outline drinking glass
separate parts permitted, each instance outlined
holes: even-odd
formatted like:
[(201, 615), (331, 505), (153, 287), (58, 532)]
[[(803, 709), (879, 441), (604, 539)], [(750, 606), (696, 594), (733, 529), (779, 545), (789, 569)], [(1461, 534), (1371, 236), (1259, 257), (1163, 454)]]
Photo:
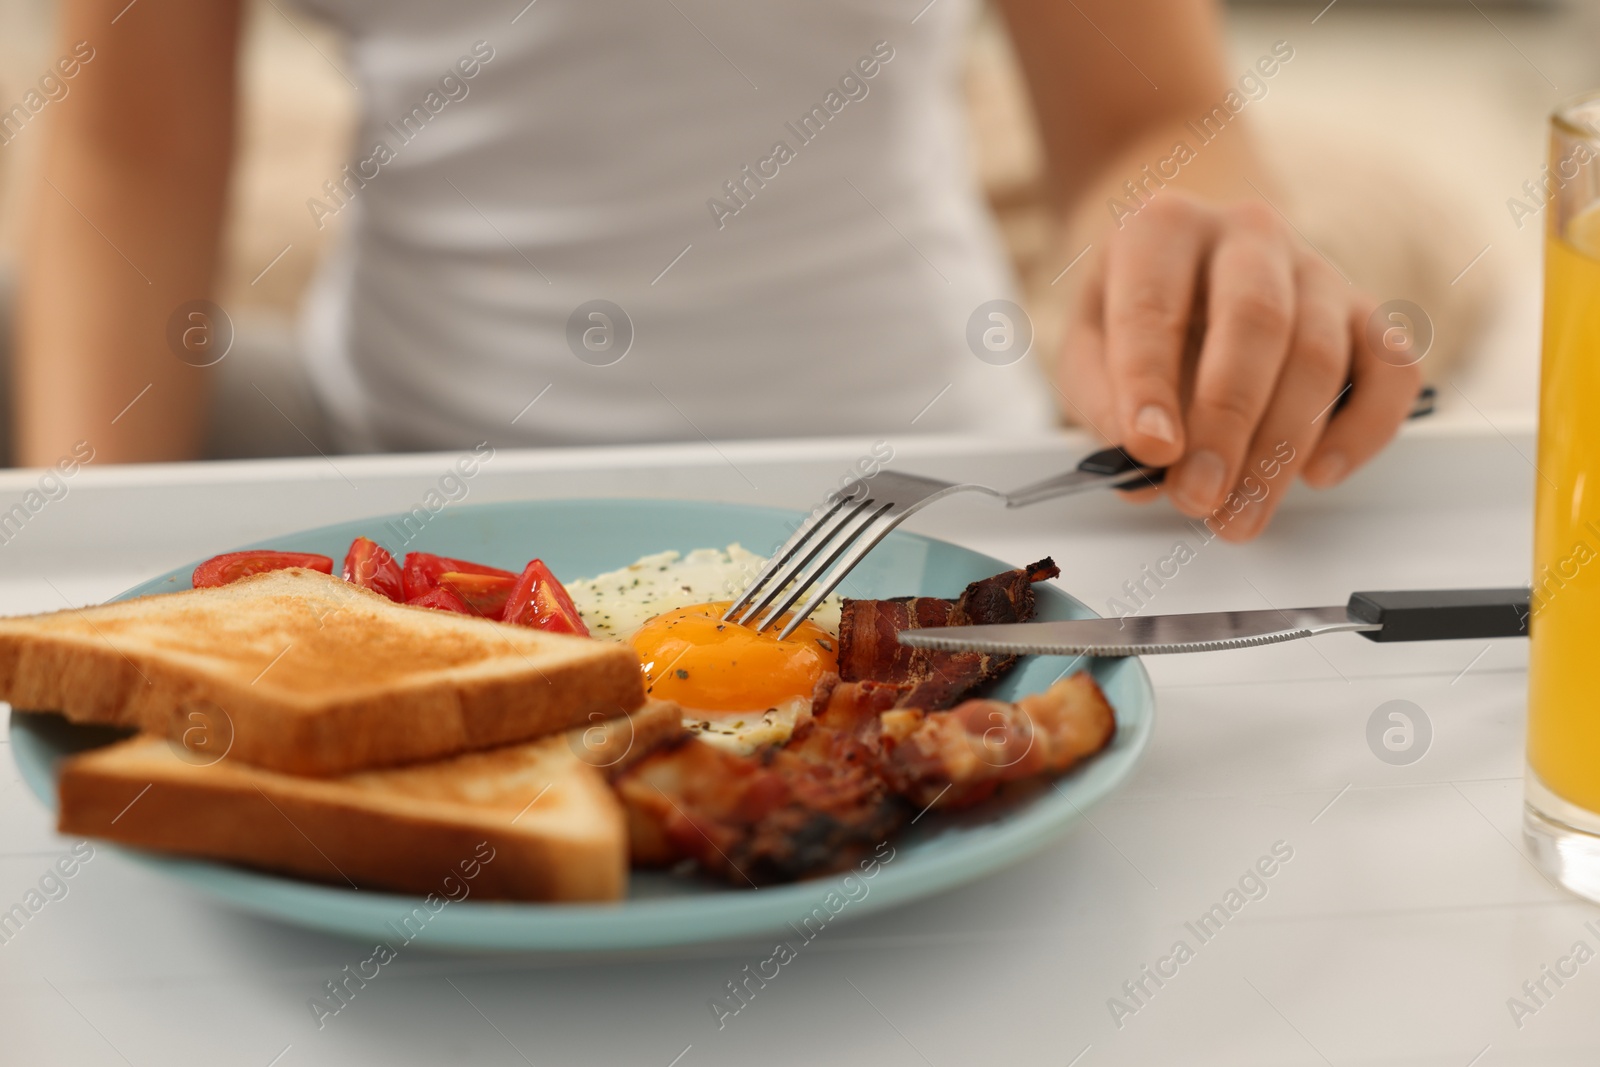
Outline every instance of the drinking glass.
[(1530, 665), (1524, 829), (1538, 865), (1552, 878), (1581, 896), (1600, 901), (1600, 91), (1564, 104), (1552, 114), (1549, 165), (1538, 184), (1546, 220), (1545, 285), (1535, 524), (1535, 554), (1530, 613)]

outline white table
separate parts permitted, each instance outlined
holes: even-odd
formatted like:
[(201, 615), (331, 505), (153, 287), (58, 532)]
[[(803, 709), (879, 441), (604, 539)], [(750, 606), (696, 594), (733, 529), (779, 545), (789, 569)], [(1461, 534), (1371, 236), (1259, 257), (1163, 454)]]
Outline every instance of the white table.
[[(1136, 777), (1067, 839), (997, 877), (904, 909), (829, 928), (721, 1031), (707, 1005), (742, 968), (771, 954), (768, 939), (610, 959), (455, 955), (410, 947), (320, 1032), (305, 1004), (324, 980), (371, 949), (241, 914), (102, 851), (0, 951), (0, 1061), (9, 1064), (635, 1064), (653, 1067), (775, 1063), (1144, 1065), (1593, 1064), (1600, 1061), (1600, 960), (1588, 962), (1518, 1027), (1506, 1003), (1581, 940), (1600, 951), (1600, 911), (1552, 887), (1526, 860), (1520, 834), (1525, 644), (1518, 640), (1386, 646), (1335, 634), (1309, 643), (1147, 661), (1160, 699), (1155, 739)], [(1527, 428), (1490, 427), (1417, 426), (1373, 468), (1331, 495), (1292, 490), (1276, 526), (1252, 547), (1207, 544), (1153, 600), (1156, 611), (1340, 602), (1352, 589), (1520, 584), (1529, 574), (1532, 442)], [(12, 613), (96, 601), (176, 564), (280, 532), (413, 506), (454, 457), (412, 456), (83, 471), (0, 550), (0, 610)], [(497, 455), (471, 483), (469, 501), (575, 495), (685, 496), (803, 506), (841, 475), (870, 442), (822, 441)], [(1064, 564), (1063, 585), (1096, 608), (1192, 532), (1165, 507), (1133, 509), (1104, 494), (1006, 514), (984, 498), (949, 500), (913, 526), (1020, 563), (1051, 553)], [(1014, 484), (1061, 469), (1088, 446), (1076, 437), (1028, 443), (895, 440), (894, 468)], [(7, 762), (0, 791), (0, 910), (21, 899), (68, 846)], [(1433, 724), (1427, 755), (1406, 767), (1379, 761), (1365, 740), (1368, 716), (1394, 698), (1415, 702)], [(1279, 841), (1294, 854), (1264, 884), (1268, 888), (1204, 945), (1187, 929)], [(1195, 953), (1119, 1027), (1107, 1005), (1169, 951), (1182, 938)], [(0, 472), (0, 511), (35, 483), (31, 473)]]

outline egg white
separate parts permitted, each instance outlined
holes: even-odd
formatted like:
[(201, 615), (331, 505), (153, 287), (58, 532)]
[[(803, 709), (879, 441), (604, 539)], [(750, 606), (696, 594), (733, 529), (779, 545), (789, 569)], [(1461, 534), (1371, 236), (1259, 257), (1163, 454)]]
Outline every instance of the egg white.
[[(671, 550), (648, 555), (625, 567), (590, 578), (565, 582), (566, 588), (593, 636), (626, 642), (650, 618), (677, 607), (737, 598), (768, 560), (734, 542), (725, 549), (699, 548), (684, 554)], [(840, 622), (840, 599), (834, 594), (821, 603), (809, 619), (837, 637)]]
[[(626, 642), (650, 619), (674, 608), (736, 598), (768, 561), (735, 542), (723, 549), (701, 547), (684, 554), (670, 550), (648, 555), (625, 567), (590, 578), (569, 581), (564, 584), (594, 638)], [(784, 743), (811, 709), (809, 697), (795, 697), (774, 707), (728, 712), (684, 707), (684, 725), (703, 740), (745, 754), (761, 746)], [(839, 632), (841, 603), (836, 594), (822, 602), (809, 619), (836, 638)]]
[(780, 745), (788, 741), (798, 724), (811, 714), (811, 700), (807, 697), (796, 697), (757, 712), (736, 712), (684, 709), (684, 726), (703, 741), (742, 754), (748, 754), (763, 746)]

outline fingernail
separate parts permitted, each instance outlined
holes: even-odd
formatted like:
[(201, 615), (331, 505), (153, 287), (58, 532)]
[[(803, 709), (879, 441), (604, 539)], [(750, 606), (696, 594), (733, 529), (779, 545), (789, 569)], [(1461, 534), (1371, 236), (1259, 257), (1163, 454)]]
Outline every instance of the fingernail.
[(1309, 466), (1304, 476), (1306, 482), (1316, 488), (1325, 488), (1330, 487), (1342, 479), (1348, 468), (1348, 461), (1341, 452), (1329, 452), (1320, 457)]
[(1236, 534), (1243, 540), (1248, 540), (1254, 537), (1265, 523), (1266, 515), (1265, 510), (1257, 503), (1252, 503), (1239, 517), (1236, 523)]
[(1227, 474), (1226, 465), (1220, 456), (1208, 450), (1201, 450), (1185, 459), (1179, 478), (1177, 494), (1183, 504), (1196, 509), (1208, 508), (1214, 505), (1224, 489)]
[(1165, 443), (1176, 443), (1178, 439), (1175, 422), (1165, 409), (1158, 405), (1148, 404), (1138, 410), (1133, 425), (1135, 432), (1155, 438)]

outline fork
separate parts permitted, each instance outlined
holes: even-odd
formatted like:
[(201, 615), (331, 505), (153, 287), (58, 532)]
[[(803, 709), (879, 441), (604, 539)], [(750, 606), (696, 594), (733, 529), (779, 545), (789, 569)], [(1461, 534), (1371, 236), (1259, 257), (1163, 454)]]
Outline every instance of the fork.
[[(881, 471), (867, 479), (857, 478), (827, 496), (771, 558), (721, 617), (745, 626), (765, 609), (767, 613), (755, 626), (758, 632), (768, 630), (810, 589), (812, 595), (779, 631), (779, 640), (786, 639), (885, 536), (913, 514), (936, 501), (962, 492), (977, 492), (1005, 500), (1007, 507), (1020, 507), (1098, 487), (1125, 489), (1162, 484), (1167, 469), (1138, 464), (1118, 445), (1089, 454), (1070, 471), (1029, 484), (1008, 493), (977, 483), (956, 483), (913, 474)], [(1408, 418), (1422, 417), (1434, 411), (1435, 391), (1430, 385), (1420, 392)]]
[(1103, 485), (1122, 487), (1147, 479), (1158, 485), (1164, 470), (1140, 467), (1115, 446), (1085, 457), (1074, 470), (1025, 487), (1012, 495), (978, 483), (955, 483), (913, 474), (881, 471), (869, 480), (855, 479), (829, 495), (771, 558), (721, 618), (745, 625), (763, 610), (771, 608), (755, 627), (759, 632), (770, 628), (830, 566), (834, 569), (778, 634), (784, 640), (827, 597), (870, 550), (906, 518), (937, 500), (962, 492), (978, 492), (1005, 500), (1013, 508)]

